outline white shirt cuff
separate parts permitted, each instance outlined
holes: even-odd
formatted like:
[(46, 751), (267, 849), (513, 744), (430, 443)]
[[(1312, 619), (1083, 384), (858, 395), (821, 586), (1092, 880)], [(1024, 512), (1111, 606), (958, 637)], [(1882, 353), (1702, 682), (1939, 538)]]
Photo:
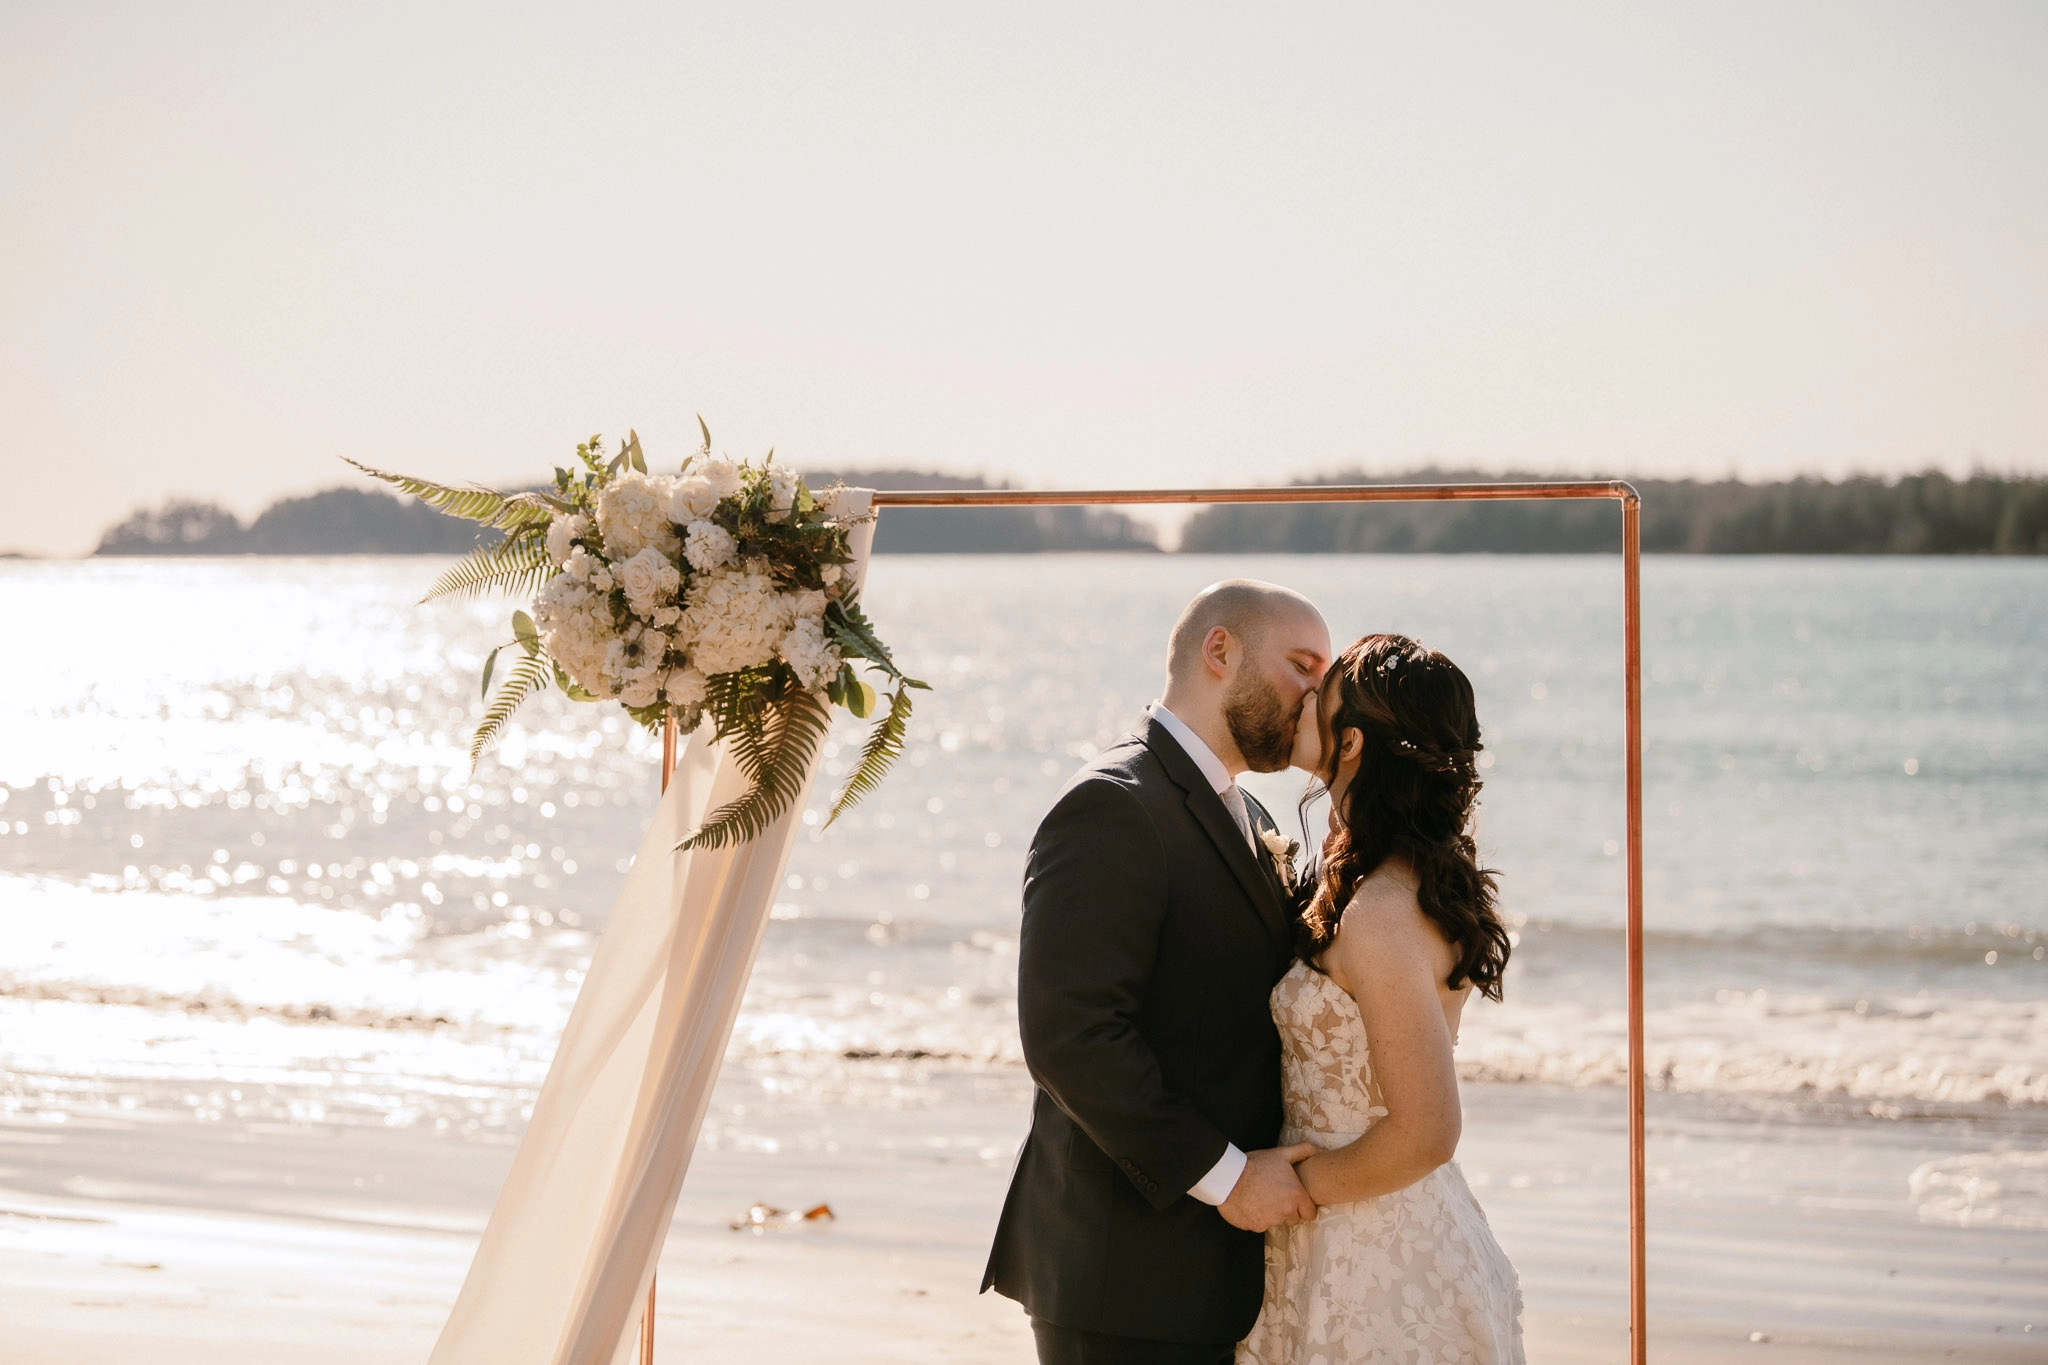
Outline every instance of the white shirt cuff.
[(1195, 1198), (1213, 1206), (1219, 1206), (1227, 1200), (1247, 1164), (1246, 1154), (1231, 1143), (1211, 1170), (1187, 1192)]

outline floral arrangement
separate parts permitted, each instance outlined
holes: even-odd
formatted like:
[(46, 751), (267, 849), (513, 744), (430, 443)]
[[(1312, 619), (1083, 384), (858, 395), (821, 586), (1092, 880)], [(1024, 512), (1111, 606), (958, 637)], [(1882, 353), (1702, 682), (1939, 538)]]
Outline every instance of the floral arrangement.
[[(913, 690), (928, 686), (899, 670), (860, 607), (850, 577), (849, 523), (831, 515), (796, 472), (768, 457), (757, 465), (712, 455), (710, 433), (699, 418), (705, 444), (675, 475), (651, 474), (634, 432), (607, 463), (596, 436), (577, 448), (577, 467), (557, 468), (551, 491), (505, 493), (475, 486), (456, 488), (348, 462), (442, 510), (504, 533), (443, 573), (422, 600), (499, 590), (534, 594), (532, 610), (512, 613), (513, 638), (486, 657), (481, 689), (489, 704), (472, 740), (471, 758), (478, 762), (525, 697), (552, 684), (579, 701), (617, 701), (638, 723), (656, 732), (672, 717), (686, 734), (708, 719), (718, 740), (728, 740), (751, 785), (741, 797), (714, 811), (681, 848), (717, 847), (754, 838), (791, 805), (836, 704), (865, 719), (881, 705), (877, 688), (857, 674), (854, 661), (880, 676), (890, 695), (830, 813), (835, 818), (876, 786), (902, 749)], [(490, 682), (506, 648), (520, 652), (493, 697)]]

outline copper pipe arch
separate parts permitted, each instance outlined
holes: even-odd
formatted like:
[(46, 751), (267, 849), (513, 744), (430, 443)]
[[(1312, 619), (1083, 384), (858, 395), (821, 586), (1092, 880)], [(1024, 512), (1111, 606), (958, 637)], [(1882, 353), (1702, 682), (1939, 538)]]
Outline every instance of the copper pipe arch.
[[(1624, 970), (1626, 979), (1629, 1208), (1629, 1304), (1631, 1365), (1647, 1365), (1645, 1172), (1646, 1168), (1643, 962), (1642, 725), (1640, 555), (1640, 493), (1624, 480), (1558, 480), (1513, 482), (1160, 489), (1057, 490), (970, 489), (954, 490), (879, 490), (873, 494), (873, 507), (998, 507), (1123, 505), (1339, 503), (1582, 499), (1620, 501), (1623, 514), (1623, 578), (1626, 837)], [(650, 1286), (641, 1335), (641, 1361), (652, 1365), (654, 1289)], [(663, 783), (665, 788), (675, 757), (672, 720), (664, 742)]]

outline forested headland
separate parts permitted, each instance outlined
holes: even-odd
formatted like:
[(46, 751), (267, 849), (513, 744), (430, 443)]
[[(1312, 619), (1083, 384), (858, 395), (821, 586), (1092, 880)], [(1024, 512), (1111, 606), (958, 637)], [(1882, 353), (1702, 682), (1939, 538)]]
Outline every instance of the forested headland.
[[(1645, 552), (1719, 554), (2048, 554), (2048, 478), (1978, 474), (1961, 479), (1933, 472), (1892, 479), (1854, 477), (1837, 481), (1805, 478), (1771, 482), (1632, 479), (1641, 497), (1641, 539)], [(1182, 552), (1401, 553), (1524, 553), (1613, 551), (1621, 546), (1621, 507), (1614, 501), (1545, 500), (1541, 501), (1210, 505), (1188, 520), (1179, 547)], [(1391, 476), (1352, 470), (1295, 481), (1299, 484), (1479, 482), (1559, 477), (1431, 469)]]
[[(278, 501), (245, 526), (229, 509), (206, 502), (176, 499), (156, 509), (140, 509), (104, 533), (95, 552), (100, 555), (175, 555), (402, 553), (462, 553), (480, 542), (475, 524), (383, 490), (344, 487)], [(1043, 508), (939, 508), (906, 510), (877, 521), (876, 553), (1016, 553), (1092, 551), (1158, 551), (1152, 529), (1115, 510), (1078, 507)], [(994, 487), (983, 479), (907, 470), (806, 471), (807, 481), (821, 489), (839, 479), (873, 488), (976, 489)]]
[[(1931, 472), (1898, 478), (1796, 479), (1775, 482), (1640, 480), (1643, 548), (1650, 553), (2048, 555), (2048, 477), (1977, 474), (1961, 479)], [(1179, 550), (1204, 553), (1531, 553), (1612, 551), (1620, 546), (1621, 512), (1615, 501), (1209, 505), (1186, 522)], [(219, 505), (182, 499), (135, 512), (103, 534), (100, 555), (234, 554), (459, 553), (478, 543), (475, 525), (383, 490), (344, 487), (278, 501), (247, 524)], [(1159, 550), (1152, 529), (1115, 510), (1090, 507), (903, 509), (877, 523), (877, 553), (1009, 553)], [(917, 470), (809, 471), (814, 488), (840, 480), (877, 488), (983, 489), (1008, 485)], [(1493, 481), (1544, 477), (1430, 469), (1390, 476), (1354, 470), (1295, 481), (1299, 484)]]

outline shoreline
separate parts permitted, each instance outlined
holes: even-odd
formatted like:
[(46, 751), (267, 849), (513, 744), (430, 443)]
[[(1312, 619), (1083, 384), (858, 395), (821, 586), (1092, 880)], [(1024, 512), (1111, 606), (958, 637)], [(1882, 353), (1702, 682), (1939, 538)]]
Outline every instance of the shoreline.
[[(71, 1123), (0, 1122), (0, 1316), (23, 1363), (257, 1358), (295, 1365), (427, 1354), (511, 1154), (510, 1143), (368, 1128), (77, 1119)], [(1017, 1070), (881, 1060), (866, 1104), (749, 1061), (726, 1067), (661, 1260), (659, 1359), (1029, 1362), (1029, 1328), (1016, 1304), (974, 1292), (1027, 1108), (1028, 1081)], [(1925, 1224), (1916, 1216), (1906, 1177), (1926, 1159), (1971, 1148), (1971, 1125), (1731, 1114), (1671, 1097), (1651, 1096), (1651, 1344), (1659, 1362), (1721, 1362), (1743, 1351), (1781, 1362), (2039, 1359), (2048, 1324), (2048, 1230)], [(1626, 1358), (1624, 1156), (1619, 1093), (1470, 1084), (1460, 1161), (1523, 1278), (1531, 1360), (1590, 1363)], [(727, 1228), (755, 1200), (788, 1209), (830, 1203), (836, 1220), (756, 1235)]]

